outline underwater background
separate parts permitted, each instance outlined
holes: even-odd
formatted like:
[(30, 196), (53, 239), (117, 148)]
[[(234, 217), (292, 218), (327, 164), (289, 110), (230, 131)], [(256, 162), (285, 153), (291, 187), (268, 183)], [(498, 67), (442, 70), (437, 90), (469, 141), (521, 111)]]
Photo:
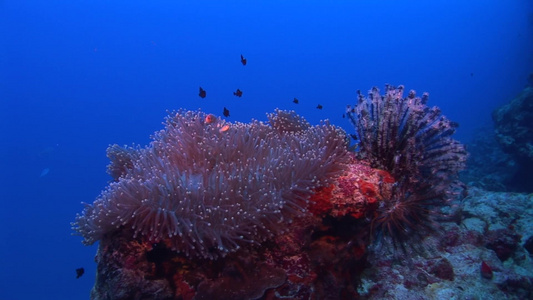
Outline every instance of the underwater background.
[[(80, 202), (91, 203), (111, 179), (106, 172), (107, 159), (104, 151), (109, 144), (147, 144), (152, 133), (160, 128), (167, 109), (198, 109), (221, 116), (225, 106), (230, 112), (229, 121), (266, 120), (265, 113), (273, 112), (275, 108), (294, 110), (314, 125), (325, 118), (353, 134), (354, 128), (343, 116), (346, 106), (356, 103), (356, 90), (365, 92), (375, 85), (382, 90), (387, 83), (430, 94), (428, 106), (439, 106), (448, 118), (461, 124), (454, 137), (467, 145), (477, 128), (491, 124), (491, 112), (515, 97), (524, 87), (533, 68), (533, 2), (524, 0), (496, 1), (189, 1), (15, 1), (0, 1), (0, 99), (1, 144), (0, 275), (0, 299), (87, 299), (94, 281), (96, 245), (84, 247), (69, 225), (83, 208)], [(75, 269), (85, 267), (85, 275), (77, 279)], [(206, 98), (198, 97), (199, 86), (206, 90)], [(232, 95), (237, 88), (243, 91), (242, 98)], [(248, 60), (246, 65), (241, 64), (240, 54)]]

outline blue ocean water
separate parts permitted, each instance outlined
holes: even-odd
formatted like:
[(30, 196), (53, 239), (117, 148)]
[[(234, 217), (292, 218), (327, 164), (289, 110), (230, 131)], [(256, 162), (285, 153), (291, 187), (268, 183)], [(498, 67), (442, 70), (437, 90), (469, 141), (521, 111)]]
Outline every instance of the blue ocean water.
[[(148, 144), (151, 133), (160, 129), (166, 111), (180, 108), (197, 109), (220, 115), (226, 106), (230, 111), (229, 121), (265, 120), (265, 114), (277, 108), (295, 110), (313, 124), (325, 118), (353, 133), (349, 120), (342, 118), (346, 105), (355, 103), (355, 90), (367, 91), (373, 86), (404, 84), (407, 89), (430, 93), (430, 105), (439, 106), (448, 118), (460, 123), (456, 138), (467, 142), (476, 128), (489, 122), (492, 110), (513, 98), (524, 86), (529, 73), (533, 71), (533, 2), (524, 0), (504, 1), (220, 1), (4, 1), (0, 2), (0, 104), (1, 140), (0, 279), (0, 299), (87, 299), (94, 280), (96, 246), (83, 247), (80, 237), (71, 236), (70, 222), (83, 207), (79, 202), (92, 202), (111, 178), (104, 172), (108, 161), (104, 151), (109, 144)], [(76, 280), (75, 268), (85, 267), (85, 275)], [(197, 95), (200, 86), (208, 92), (204, 100)], [(244, 93), (240, 99), (232, 94), (238, 87)], [(245, 67), (240, 62), (241, 53), (248, 60)]]

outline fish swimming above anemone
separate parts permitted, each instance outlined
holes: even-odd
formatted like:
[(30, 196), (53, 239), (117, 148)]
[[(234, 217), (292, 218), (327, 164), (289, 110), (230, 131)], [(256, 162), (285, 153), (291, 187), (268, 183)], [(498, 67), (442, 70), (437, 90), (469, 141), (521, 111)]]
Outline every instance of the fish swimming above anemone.
[(206, 96), (206, 91), (201, 87), (199, 87), (199, 95), (201, 98), (205, 98)]
[(237, 96), (238, 97), (242, 97), (243, 93), (240, 89), (237, 89), (234, 93), (233, 91), (233, 95)]

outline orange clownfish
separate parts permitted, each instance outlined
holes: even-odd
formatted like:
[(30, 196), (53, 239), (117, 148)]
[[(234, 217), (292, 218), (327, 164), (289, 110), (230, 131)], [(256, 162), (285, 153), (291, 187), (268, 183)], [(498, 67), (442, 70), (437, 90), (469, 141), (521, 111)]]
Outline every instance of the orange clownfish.
[(228, 131), (230, 127), (228, 124), (224, 124), (226, 125), (221, 126), (219, 130), (220, 134), (221, 133)]
[(212, 114), (208, 114), (205, 118), (205, 122), (206, 124), (210, 124), (216, 122), (217, 120), (217, 118)]

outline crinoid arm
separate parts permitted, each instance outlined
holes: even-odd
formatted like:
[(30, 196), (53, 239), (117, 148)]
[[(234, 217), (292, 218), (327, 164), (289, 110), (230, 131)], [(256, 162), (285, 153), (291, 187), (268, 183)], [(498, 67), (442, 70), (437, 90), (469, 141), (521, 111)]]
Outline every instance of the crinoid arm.
[(442, 115), (439, 107), (427, 107), (429, 94), (425, 93), (419, 98), (412, 89), (404, 98), (404, 87), (386, 85), (385, 94), (381, 95), (377, 87), (372, 88), (366, 97), (358, 91), (358, 103), (353, 107), (348, 107), (347, 114), (356, 131), (357, 141), (357, 155), (362, 159), (369, 161), (372, 167), (383, 169), (389, 172), (397, 181), (390, 199), (382, 202), (375, 217), (371, 222), (371, 230), (373, 234), (391, 240), (394, 246), (403, 246), (414, 237), (422, 236), (438, 227), (438, 218), (442, 216), (440, 208), (449, 204), (454, 194), (454, 187), (459, 171), (465, 167), (467, 153), (464, 146), (452, 138), (458, 123), (452, 122)]

